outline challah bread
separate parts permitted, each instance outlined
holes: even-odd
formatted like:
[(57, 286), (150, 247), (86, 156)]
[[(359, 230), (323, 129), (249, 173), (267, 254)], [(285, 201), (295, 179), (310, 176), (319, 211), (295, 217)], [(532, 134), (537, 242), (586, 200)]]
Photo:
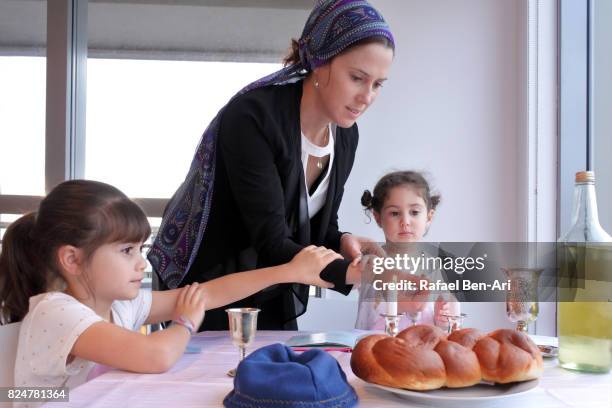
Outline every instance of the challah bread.
[(474, 328), (467, 328), (465, 329), (457, 330), (448, 335), (447, 340), (452, 341), (458, 343), (467, 348), (472, 349), (477, 342), (483, 337), (487, 335)]
[(399, 388), (408, 386), (412, 389), (434, 389), (443, 386), (446, 381), (446, 376), (444, 364), (440, 356), (431, 348), (407, 347), (404, 339), (383, 335), (373, 335), (361, 340), (353, 351), (350, 365), (357, 376), (367, 381)]
[(410, 347), (431, 349), (435, 348), (439, 341), (447, 337), (445, 333), (437, 327), (428, 325), (415, 325), (398, 333), (397, 338), (404, 340), (407, 347)]
[(436, 327), (425, 325), (416, 325), (402, 331), (395, 338), (384, 335), (373, 335), (365, 337), (356, 345), (351, 358), (351, 368), (359, 378), (372, 383), (411, 390), (433, 390), (444, 386), (453, 388), (466, 387), (476, 384), (483, 379), (500, 383), (529, 380), (538, 377), (542, 371), (542, 360), (540, 352), (526, 334), (513, 330), (498, 330), (486, 335), (475, 329), (465, 329), (454, 332), (447, 337), (443, 331)]
[(523, 381), (539, 377), (543, 370), (543, 365), (541, 352), (529, 337), (523, 333), (515, 330), (499, 329), (482, 338), (474, 345), (473, 350), (478, 356), (484, 380), (500, 383)]
[(444, 386), (451, 388), (457, 388), (471, 386), (480, 382), (482, 377), (478, 358), (476, 354), (470, 349), (461, 345), (461, 344), (446, 340), (441, 340), (436, 347), (435, 350), (440, 356), (444, 362), (446, 374), (446, 381)]

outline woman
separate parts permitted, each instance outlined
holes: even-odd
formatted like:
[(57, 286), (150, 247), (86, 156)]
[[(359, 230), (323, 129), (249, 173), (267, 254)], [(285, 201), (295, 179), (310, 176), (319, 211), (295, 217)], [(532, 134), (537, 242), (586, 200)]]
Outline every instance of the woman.
[[(187, 177), (167, 207), (159, 233), (148, 256), (164, 287), (173, 288), (197, 281), (207, 281), (229, 273), (285, 263), (304, 247), (311, 244), (324, 245), (342, 254), (345, 259), (332, 262), (321, 274), (322, 278), (334, 284), (334, 289), (346, 295), (359, 279), (359, 266), (351, 260), (359, 257), (363, 247), (359, 239), (338, 230), (337, 214), (346, 181), (353, 165), (358, 139), (356, 120), (371, 104), (378, 94), (393, 59), (394, 41), (388, 26), (380, 14), (366, 1), (344, 0), (322, 0), (311, 12), (299, 41), (293, 40), (291, 54), (285, 59), (286, 67), (245, 87), (220, 111), (204, 133)], [(260, 308), (258, 327), (262, 329), (297, 329), (296, 317), (304, 313), (308, 299), (308, 286), (295, 284), (275, 286), (235, 304)], [(229, 322), (223, 310), (214, 310), (207, 313), (201, 329), (226, 330)]]

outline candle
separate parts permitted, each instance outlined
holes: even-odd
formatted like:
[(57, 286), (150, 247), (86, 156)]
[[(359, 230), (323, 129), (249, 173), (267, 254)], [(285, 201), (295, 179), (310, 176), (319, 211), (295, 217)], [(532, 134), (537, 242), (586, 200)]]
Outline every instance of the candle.
[(388, 294), (387, 299), (388, 297), (386, 315), (392, 315), (394, 316), (398, 314), (397, 299), (398, 298), (397, 293), (397, 276), (393, 276), (392, 281), (393, 282), (392, 289), (388, 289)]

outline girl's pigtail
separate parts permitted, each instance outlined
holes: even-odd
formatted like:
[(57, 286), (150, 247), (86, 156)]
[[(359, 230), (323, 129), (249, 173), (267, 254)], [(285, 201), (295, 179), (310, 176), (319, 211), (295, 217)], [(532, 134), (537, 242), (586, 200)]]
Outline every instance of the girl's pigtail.
[(371, 210), (372, 208), (373, 202), (373, 198), (372, 194), (369, 190), (365, 190), (362, 195), (361, 199), (361, 203), (365, 210)]
[(439, 204), (441, 200), (441, 195), (437, 194), (436, 195), (432, 195), (430, 198), (430, 207), (429, 209), (435, 210)]

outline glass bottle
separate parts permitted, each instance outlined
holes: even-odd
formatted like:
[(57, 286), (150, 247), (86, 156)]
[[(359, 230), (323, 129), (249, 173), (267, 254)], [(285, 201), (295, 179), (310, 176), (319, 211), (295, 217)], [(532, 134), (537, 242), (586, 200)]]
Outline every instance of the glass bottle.
[(612, 366), (612, 237), (603, 230), (599, 223), (595, 189), (595, 175), (590, 170), (576, 173), (573, 207), (572, 225), (568, 232), (559, 239), (560, 273), (559, 286), (559, 362), (562, 367), (569, 369), (588, 372), (609, 372)]

